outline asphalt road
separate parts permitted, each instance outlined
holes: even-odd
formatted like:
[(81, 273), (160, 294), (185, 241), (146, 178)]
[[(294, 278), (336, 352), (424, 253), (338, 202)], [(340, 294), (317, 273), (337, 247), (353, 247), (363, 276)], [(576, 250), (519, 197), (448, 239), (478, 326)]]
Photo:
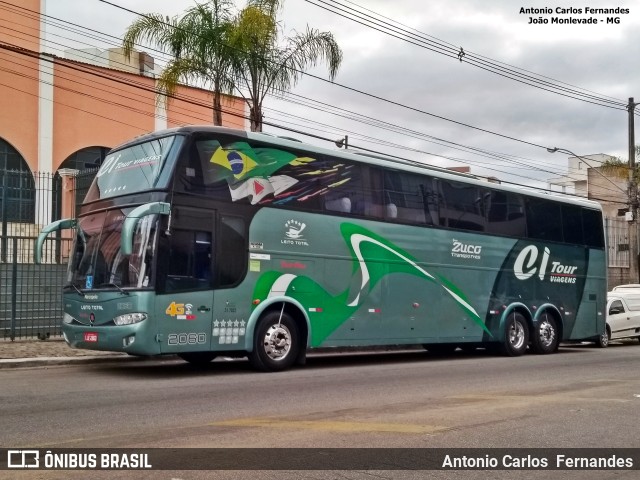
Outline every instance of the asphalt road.
[[(309, 357), (307, 366), (271, 374), (253, 372), (246, 361), (217, 360), (205, 369), (196, 369), (178, 360), (161, 360), (0, 370), (0, 445), (10, 448), (268, 447), (291, 448), (303, 447), (460, 448), (640, 448), (638, 429), (640, 417), (640, 345), (636, 340), (602, 350), (586, 346), (564, 347), (555, 355), (508, 358), (479, 353), (436, 356), (421, 351), (373, 354), (323, 355)], [(142, 473), (91, 472), (91, 478), (139, 478), (180, 479), (203, 478), (350, 478), (556, 478), (639, 479), (639, 471), (530, 471), (454, 472), (360, 471), (337, 472), (312, 471), (277, 472), (176, 472), (158, 471)], [(88, 478), (86, 472), (28, 472), (20, 475), (4, 471), (0, 478)]]

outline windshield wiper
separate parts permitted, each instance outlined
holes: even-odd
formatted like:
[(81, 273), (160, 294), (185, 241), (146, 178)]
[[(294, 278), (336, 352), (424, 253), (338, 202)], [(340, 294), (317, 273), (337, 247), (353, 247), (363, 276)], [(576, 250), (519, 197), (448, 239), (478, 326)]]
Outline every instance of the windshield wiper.
[(79, 288), (74, 285), (76, 284), (71, 283), (70, 285), (74, 288), (79, 295), (83, 297), (85, 296), (84, 292), (82, 292)]
[(109, 287), (109, 286), (114, 287), (122, 294), (125, 295), (130, 295), (128, 291), (126, 291), (116, 284), (114, 283), (103, 283), (97, 286), (99, 287), (96, 288), (106, 287), (104, 286)]

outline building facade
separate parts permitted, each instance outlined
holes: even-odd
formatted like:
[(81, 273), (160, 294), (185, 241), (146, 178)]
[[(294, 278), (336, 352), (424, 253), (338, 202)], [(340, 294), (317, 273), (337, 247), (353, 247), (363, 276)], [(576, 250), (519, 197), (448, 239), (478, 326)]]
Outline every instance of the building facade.
[[(73, 202), (64, 199), (64, 192), (75, 190), (74, 172), (99, 166), (108, 150), (131, 138), (155, 130), (190, 124), (210, 124), (213, 118), (211, 93), (206, 90), (182, 86), (170, 102), (158, 101), (153, 57), (143, 52), (134, 52), (129, 60), (125, 58), (120, 48), (70, 50), (62, 57), (45, 53), (47, 39), (46, 0), (9, 0), (0, 6), (0, 63), (5, 67), (0, 69), (0, 173), (5, 173), (0, 184), (0, 221), (2, 225), (2, 235), (23, 234), (31, 235), (53, 219), (68, 214)], [(223, 125), (243, 129), (248, 127), (246, 106), (241, 98), (226, 96), (223, 100)], [(56, 199), (56, 182), (61, 184), (63, 199)]]

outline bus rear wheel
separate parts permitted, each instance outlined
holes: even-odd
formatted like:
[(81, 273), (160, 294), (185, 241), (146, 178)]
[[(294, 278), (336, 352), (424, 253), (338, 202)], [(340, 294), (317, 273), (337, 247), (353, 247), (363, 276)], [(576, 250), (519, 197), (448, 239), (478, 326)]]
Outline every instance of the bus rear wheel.
[(268, 313), (259, 320), (255, 329), (253, 351), (249, 353), (248, 357), (251, 364), (256, 369), (269, 372), (286, 370), (291, 367), (296, 360), (300, 346), (297, 326), (292, 317), (285, 312), (273, 311)]
[(552, 316), (544, 312), (535, 326), (531, 341), (532, 350), (538, 354), (547, 354), (555, 352), (559, 345), (559, 334), (556, 322)]
[(178, 356), (189, 363), (193, 365), (199, 366), (203, 366), (208, 364), (216, 358), (216, 354), (213, 352), (187, 352), (178, 354)]
[(521, 314), (514, 312), (508, 316), (505, 326), (505, 335), (500, 347), (501, 352), (507, 356), (519, 356), (525, 353), (526, 351), (529, 339), (529, 331), (527, 323), (525, 319)]

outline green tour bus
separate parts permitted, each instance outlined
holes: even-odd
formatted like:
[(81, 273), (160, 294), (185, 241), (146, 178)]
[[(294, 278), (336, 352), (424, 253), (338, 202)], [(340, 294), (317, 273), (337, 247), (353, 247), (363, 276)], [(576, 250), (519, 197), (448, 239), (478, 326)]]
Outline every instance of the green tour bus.
[(63, 296), (63, 335), (70, 347), (145, 355), (176, 354), (190, 363), (206, 363), (218, 356), (247, 356), (254, 367), (268, 372), (303, 364), (310, 348), (420, 344), (433, 353), (489, 348), (513, 357), (529, 351), (542, 354), (555, 352), (562, 341), (600, 341), (605, 333), (606, 261), (602, 210), (596, 202), (493, 183), (468, 175), (392, 158), (326, 149), (270, 135), (210, 126), (189, 126), (150, 133), (111, 150), (100, 169), (75, 219), (60, 220), (44, 227), (35, 245), (36, 261), (40, 261), (48, 233), (64, 228), (76, 229)]

